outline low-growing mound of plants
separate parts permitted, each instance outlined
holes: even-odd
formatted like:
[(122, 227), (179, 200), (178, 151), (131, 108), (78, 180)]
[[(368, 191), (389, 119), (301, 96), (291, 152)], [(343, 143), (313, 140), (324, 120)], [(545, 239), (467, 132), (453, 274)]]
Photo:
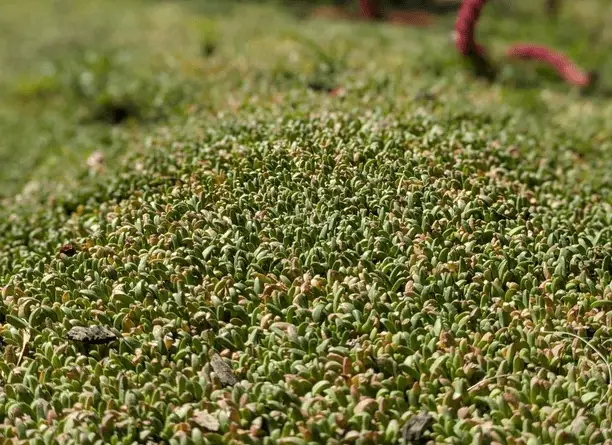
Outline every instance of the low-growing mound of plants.
[[(534, 91), (519, 87), (521, 75), (507, 71), (496, 86), (477, 82), (462, 71), (445, 30), (405, 31), (424, 47), (404, 49), (413, 58), (399, 66), (380, 47), (402, 52), (401, 29), (365, 24), (302, 22), (253, 6), (271, 17), (269, 35), (249, 28), (240, 13), (217, 22), (236, 31), (236, 40), (220, 41), (205, 54), (194, 44), (193, 65), (176, 63), (174, 75), (202, 94), (194, 98), (172, 88), (172, 115), (148, 120), (108, 118), (97, 136), (120, 148), (112, 162), (99, 153), (90, 158), (89, 173), (66, 180), (56, 190), (27, 189), (3, 202), (0, 213), (0, 436), (8, 443), (61, 444), (214, 444), (425, 443), (478, 444), (611, 443), (612, 223), (608, 107), (603, 99), (573, 96), (553, 81)], [(448, 52), (438, 56), (430, 50), (446, 40)], [(336, 42), (335, 52), (319, 50), (324, 42)], [(358, 41), (365, 45), (354, 52), (342, 50)], [(151, 111), (151, 98), (136, 101)], [(173, 82), (155, 80), (156, 89)], [(270, 39), (279, 44), (266, 52)]]

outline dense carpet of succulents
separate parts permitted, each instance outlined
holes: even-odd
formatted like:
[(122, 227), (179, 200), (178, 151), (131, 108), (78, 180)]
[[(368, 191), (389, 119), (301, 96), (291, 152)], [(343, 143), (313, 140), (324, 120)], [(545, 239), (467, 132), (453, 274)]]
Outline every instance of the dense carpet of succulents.
[[(212, 444), (398, 443), (403, 437), (455, 444), (612, 443), (612, 380), (610, 374), (612, 311), (612, 202), (610, 177), (605, 176), (612, 159), (591, 146), (610, 130), (592, 117), (593, 138), (586, 142), (569, 127), (564, 137), (554, 121), (572, 108), (557, 111), (541, 132), (525, 127), (519, 108), (498, 114), (470, 111), (431, 93), (410, 96), (396, 83), (393, 95), (378, 92), (381, 73), (376, 66), (356, 76), (340, 71), (343, 94), (310, 91), (302, 79), (280, 91), (249, 85), (236, 94), (233, 114), (196, 111), (125, 140), (126, 154), (112, 171), (80, 180), (72, 189), (24, 194), (0, 207), (0, 436), (9, 443), (129, 444), (133, 443)], [(426, 431), (402, 432), (405, 424), (426, 426)], [(82, 328), (93, 327), (93, 342)], [(271, 74), (264, 86), (276, 84)]]
[[(507, 442), (506, 435), (531, 441), (599, 443), (609, 436), (610, 400), (608, 369), (596, 352), (565, 332), (576, 334), (604, 349), (610, 323), (611, 215), (608, 195), (565, 183), (550, 166), (521, 161), (505, 143), (477, 135), (467, 120), (447, 128), (417, 118), (406, 125), (394, 118), (344, 112), (206, 129), (200, 137), (175, 136), (154, 141), (158, 147), (132, 172), (119, 176), (111, 190), (124, 196), (91, 201), (61, 222), (50, 221), (34, 235), (15, 221), (3, 225), (2, 271), (12, 277), (3, 290), (4, 340), (0, 410), (7, 437), (54, 437), (84, 443), (95, 438), (132, 440), (218, 442), (231, 438), (250, 444), (266, 436), (270, 444), (354, 440), (392, 443), (398, 440), (402, 424), (418, 410), (435, 414), (434, 436), (458, 441)], [(70, 328), (100, 323), (124, 334), (119, 342), (84, 350), (63, 338)], [(238, 384), (212, 373), (211, 354), (218, 353), (235, 374)], [(198, 426), (195, 416), (205, 410), (220, 423), (214, 434)], [(76, 256), (59, 254), (61, 240), (79, 245)], [(31, 241), (25, 248), (19, 235)]]

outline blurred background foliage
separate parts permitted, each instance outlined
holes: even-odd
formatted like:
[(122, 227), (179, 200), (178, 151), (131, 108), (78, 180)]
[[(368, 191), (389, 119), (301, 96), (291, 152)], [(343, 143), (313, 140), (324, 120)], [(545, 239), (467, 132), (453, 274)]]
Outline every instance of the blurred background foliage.
[[(357, 12), (358, 1), (235, 0), (107, 0), (101, 3), (82, 0), (10, 0), (0, 5), (0, 197), (10, 197), (23, 190), (77, 180), (87, 174), (86, 158), (102, 149), (111, 164), (127, 147), (138, 147), (130, 140), (173, 119), (183, 119), (198, 109), (211, 118), (234, 107), (235, 101), (252, 104), (272, 101), (281, 91), (302, 94), (309, 85), (330, 88), (340, 85), (351, 94), (372, 98), (376, 94), (390, 106), (421, 90), (444, 92), (446, 108), (458, 113), (466, 107), (498, 113), (505, 108), (528, 115), (525, 125), (537, 126), (546, 121), (547, 128), (576, 133), (586, 146), (596, 137), (601, 141), (609, 108), (604, 95), (589, 99), (602, 102), (593, 108), (593, 102), (583, 103), (548, 68), (527, 64), (519, 66), (503, 63), (499, 84), (487, 87), (471, 79), (453, 48), (451, 37), (457, 0), (387, 0), (384, 8), (429, 8), (435, 18), (427, 29), (314, 18), (319, 5), (335, 5)], [(612, 38), (610, 2), (594, 0), (564, 3), (558, 21), (546, 18), (544, 1), (495, 0), (487, 4), (478, 31), (479, 39), (488, 46), (495, 60), (501, 61), (508, 43), (522, 40), (535, 41), (559, 48), (588, 68), (599, 68), (605, 83), (612, 69), (608, 51)], [(587, 107), (588, 111), (576, 111), (576, 107)]]

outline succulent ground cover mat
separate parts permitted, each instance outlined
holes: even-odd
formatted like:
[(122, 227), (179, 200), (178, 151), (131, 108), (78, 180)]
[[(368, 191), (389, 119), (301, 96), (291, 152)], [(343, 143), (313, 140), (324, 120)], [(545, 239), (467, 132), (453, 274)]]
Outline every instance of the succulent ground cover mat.
[(0, 197), (0, 444), (353, 444), (435, 443), (456, 444), (612, 444), (612, 287), (611, 104), (604, 87), (612, 69), (607, 53), (612, 34), (602, 23), (612, 17), (603, 2), (564, 3), (556, 22), (546, 17), (537, 1), (489, 2), (478, 32), (491, 54), (530, 34), (600, 72), (602, 86), (586, 96), (563, 82), (547, 66), (507, 62), (493, 82), (474, 78), (456, 53), (452, 36), (454, 14), (440, 15), (426, 29), (310, 17), (310, 5), (288, 6), (279, 2), (114, 1), (101, 2), (24, 0), (0, 5)]

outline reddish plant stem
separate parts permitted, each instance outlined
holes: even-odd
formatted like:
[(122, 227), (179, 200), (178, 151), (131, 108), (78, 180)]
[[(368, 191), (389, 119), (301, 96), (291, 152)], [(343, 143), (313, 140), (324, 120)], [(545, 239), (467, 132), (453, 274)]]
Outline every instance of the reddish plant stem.
[(361, 15), (363, 19), (370, 20), (379, 20), (384, 18), (380, 4), (379, 0), (360, 0), (360, 5)]
[(475, 31), (482, 9), (488, 0), (464, 0), (458, 12), (455, 28), (455, 44), (460, 54), (469, 59), (473, 66), (477, 75), (491, 79), (495, 77), (495, 70), (487, 58), (485, 48), (477, 43), (475, 39)]
[(564, 55), (558, 52), (544, 46), (529, 44), (516, 44), (509, 48), (507, 52), (508, 57), (517, 59), (528, 60), (534, 60), (542, 62), (550, 66), (568, 83), (584, 88), (589, 86), (593, 83), (594, 79), (593, 75), (582, 70)]
[(488, 0), (464, 0), (458, 12), (455, 28), (455, 40), (456, 46), (460, 54), (468, 57), (475, 53), (484, 53), (484, 48), (477, 44), (475, 40), (475, 29), (481, 13), (482, 9)]

